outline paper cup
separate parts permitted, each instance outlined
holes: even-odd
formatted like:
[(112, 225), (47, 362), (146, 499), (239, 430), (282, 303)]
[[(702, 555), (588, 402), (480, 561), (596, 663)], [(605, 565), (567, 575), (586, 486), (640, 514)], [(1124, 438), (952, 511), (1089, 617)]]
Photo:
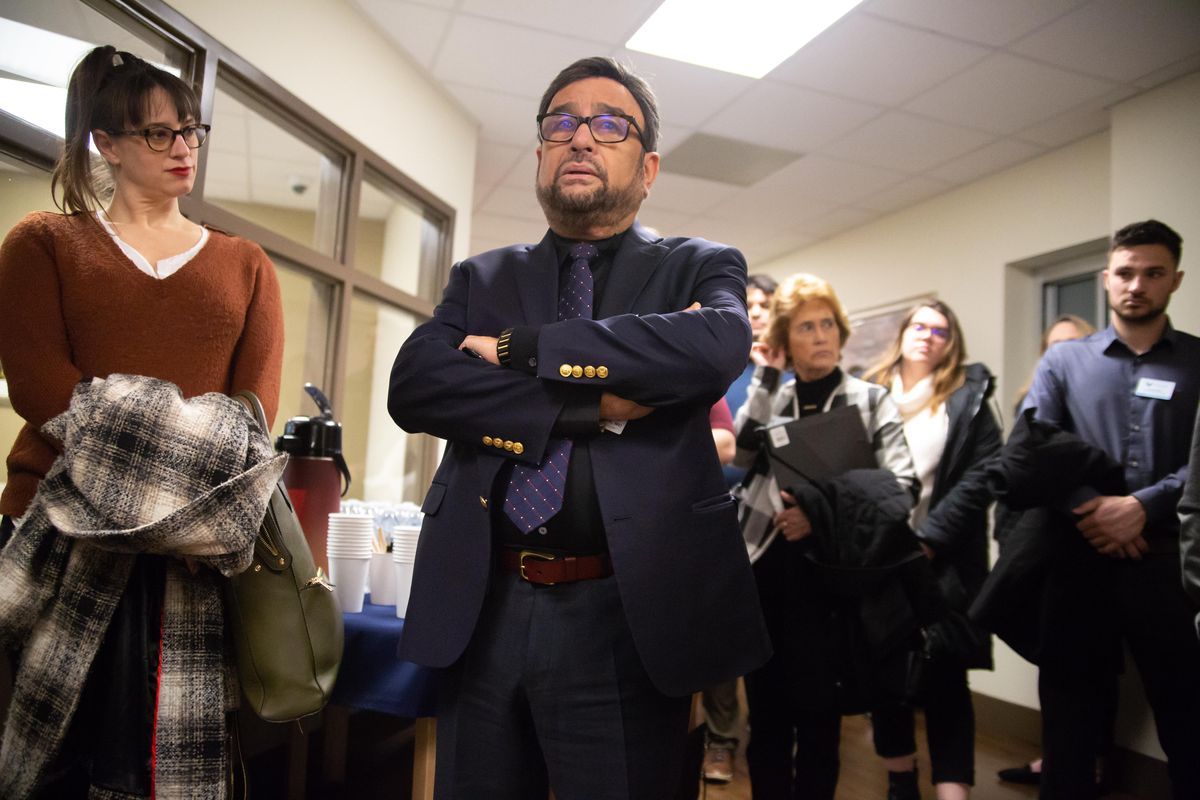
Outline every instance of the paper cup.
[(345, 612), (358, 613), (362, 611), (363, 607), (367, 575), (371, 558), (349, 558), (331, 555), (329, 559), (330, 565), (330, 578), (341, 609)]
[(396, 603), (396, 572), (391, 554), (387, 553), (373, 553), (370, 560), (369, 575), (369, 588), (371, 596), (371, 603), (379, 605), (391, 605)]

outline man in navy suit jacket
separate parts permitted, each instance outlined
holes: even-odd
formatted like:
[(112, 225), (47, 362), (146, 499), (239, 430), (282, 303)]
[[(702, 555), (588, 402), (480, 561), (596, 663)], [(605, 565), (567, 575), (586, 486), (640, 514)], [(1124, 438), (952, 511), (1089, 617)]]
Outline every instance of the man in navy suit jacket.
[[(426, 665), (446, 668), (438, 701), (437, 798), (544, 798), (549, 785), (559, 800), (670, 797), (679, 775), (691, 693), (748, 672), (765, 661), (770, 650), (734, 509), (713, 446), (706, 413), (745, 364), (751, 337), (744, 304), (745, 260), (737, 250), (701, 239), (652, 237), (635, 218), (658, 172), (658, 112), (648, 85), (608, 58), (588, 58), (565, 68), (548, 88), (540, 106), (537, 192), (551, 229), (540, 243), (490, 251), (457, 264), (432, 319), (415, 330), (398, 353), (391, 379), (388, 410), (401, 427), (447, 439), (447, 449), (428, 494), (400, 656)], [(590, 307), (574, 318), (579, 275)], [(519, 512), (522, 501), (549, 508)]]

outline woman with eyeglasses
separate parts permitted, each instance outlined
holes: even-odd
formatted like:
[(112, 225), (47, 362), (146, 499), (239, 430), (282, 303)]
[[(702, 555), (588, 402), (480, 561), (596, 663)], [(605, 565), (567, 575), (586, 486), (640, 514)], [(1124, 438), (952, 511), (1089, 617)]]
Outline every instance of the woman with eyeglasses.
[[(196, 175), (197, 151), (208, 135), (196, 94), (185, 82), (129, 53), (104, 45), (89, 52), (71, 74), (67, 92), (65, 148), (52, 176), (55, 202), (64, 213), (32, 213), (16, 225), (0, 247), (0, 353), (13, 407), (26, 421), (8, 457), (8, 480), (0, 500), (0, 543), (8, 539), (63, 445), (39, 432), (44, 424), (67, 409), (77, 382), (120, 373), (162, 378), (179, 386), (185, 396), (252, 390), (262, 401), (270, 419), (277, 409), (283, 344), (282, 306), (273, 264), (257, 244), (190, 222), (180, 211), (178, 198), (191, 192)], [(38, 764), (36, 797), (86, 797), (91, 790), (105, 796), (152, 796), (152, 765), (165, 759), (222, 759), (216, 753), (164, 753), (154, 748), (155, 724), (166, 714), (187, 716), (190, 710), (157, 706), (165, 575), (183, 561), (142, 553), (136, 561), (64, 732), (36, 727), (24, 741), (13, 731), (14, 719), (31, 709), (11, 709), (5, 747), (27, 746), (29, 755), (18, 763)], [(189, 564), (183, 569), (197, 581), (210, 580), (209, 570)], [(220, 636), (205, 642), (218, 666), (222, 657)], [(94, 174), (91, 141), (105, 163), (104, 175)], [(205, 731), (200, 741), (225, 741), (223, 731)], [(79, 625), (105, 625), (105, 620), (80, 620)], [(9, 547), (21, 545), (19, 527)], [(21, 696), (23, 677), (17, 672), (17, 696)]]
[[(849, 641), (862, 632), (857, 623), (866, 608), (859, 601), (833, 588), (827, 579), (839, 569), (811, 559), (844, 528), (835, 515), (828, 526), (807, 514), (799, 490), (809, 488), (807, 480), (789, 484), (765, 454), (764, 425), (821, 415), (847, 407), (857, 411), (874, 457), (875, 495), (891, 509), (891, 525), (853, 530), (876, 538), (875, 553), (903, 551), (903, 559), (920, 560), (920, 551), (904, 523), (916, 493), (916, 477), (897, 409), (885, 389), (845, 374), (839, 367), (842, 349), (851, 332), (849, 320), (830, 283), (810, 274), (797, 274), (781, 283), (771, 301), (770, 324), (761, 340), (753, 343), (750, 358), (755, 365), (746, 400), (737, 413), (735, 465), (748, 469), (748, 477), (738, 491), (741, 502), (740, 519), (774, 653), (767, 663), (745, 677), (750, 733), (746, 755), (754, 800), (833, 800), (838, 782), (841, 717), (847, 708), (876, 693), (878, 680), (853, 681), (863, 663)], [(888, 630), (888, 674), (905, 671), (918, 634), (915, 625), (903, 623)], [(872, 572), (881, 578), (876, 587), (889, 580), (882, 569)], [(842, 509), (845, 518), (856, 517), (854, 509)], [(869, 665), (872, 680), (882, 676)], [(900, 583), (888, 584), (902, 594)], [(796, 378), (784, 378), (790, 368)], [(886, 517), (867, 513), (860, 517)]]
[[(971, 470), (1001, 448), (1000, 426), (989, 404), (995, 379), (983, 363), (966, 364), (966, 349), (958, 319), (946, 303), (934, 301), (916, 306), (906, 317), (889, 352), (867, 377), (888, 389), (899, 410), (922, 489), (910, 521), (931, 563), (949, 614), (927, 630), (925, 658), (916, 700), (924, 708), (934, 786), (939, 800), (963, 800), (974, 783), (974, 718), (966, 670), (992, 667), (990, 637), (966, 618), (966, 611), (987, 574), (987, 508), (991, 501), (980, 472)], [(920, 797), (916, 771), (913, 708), (896, 704), (872, 712), (876, 752), (884, 758), (889, 774), (889, 800), (916, 800)]]

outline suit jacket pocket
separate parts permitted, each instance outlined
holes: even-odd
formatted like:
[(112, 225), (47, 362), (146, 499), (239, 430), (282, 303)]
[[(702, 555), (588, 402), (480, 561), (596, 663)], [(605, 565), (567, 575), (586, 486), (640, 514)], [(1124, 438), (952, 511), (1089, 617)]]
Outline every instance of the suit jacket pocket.
[(695, 503), (691, 506), (692, 513), (706, 513), (728, 508), (732, 507), (734, 503), (734, 498), (727, 490), (720, 494), (704, 499)]
[(436, 514), (444, 498), (447, 488), (446, 484), (435, 482), (431, 484), (420, 510), (427, 515), (432, 515)]

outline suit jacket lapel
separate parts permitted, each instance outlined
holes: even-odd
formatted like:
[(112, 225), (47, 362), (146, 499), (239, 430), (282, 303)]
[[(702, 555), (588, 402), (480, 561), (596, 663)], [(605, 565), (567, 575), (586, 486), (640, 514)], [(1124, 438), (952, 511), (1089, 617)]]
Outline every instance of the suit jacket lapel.
[(548, 231), (540, 243), (529, 250), (526, 263), (519, 263), (514, 271), (525, 323), (532, 325), (546, 324), (557, 321), (558, 273), (557, 257), (552, 234)]
[(668, 252), (668, 248), (655, 242), (636, 220), (614, 257), (601, 302), (594, 315), (598, 319), (630, 312), (634, 303), (655, 270)]

